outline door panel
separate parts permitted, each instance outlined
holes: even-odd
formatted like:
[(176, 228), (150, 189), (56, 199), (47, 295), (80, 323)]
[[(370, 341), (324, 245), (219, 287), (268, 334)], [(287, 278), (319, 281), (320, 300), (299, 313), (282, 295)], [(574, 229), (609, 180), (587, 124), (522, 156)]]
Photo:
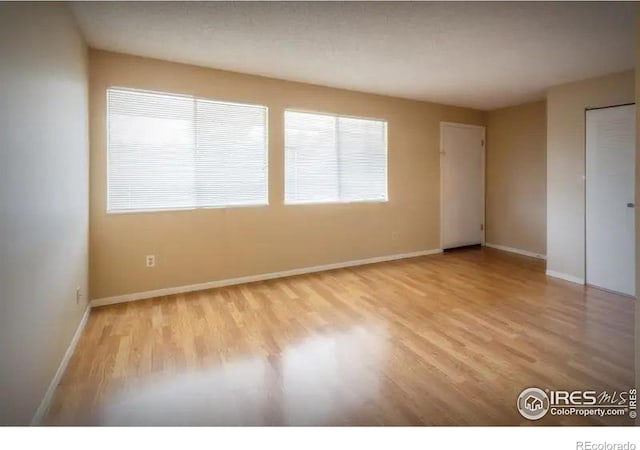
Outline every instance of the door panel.
[(635, 204), (635, 105), (588, 110), (586, 116), (586, 280), (588, 284), (631, 295), (635, 293), (635, 210), (630, 205)]
[(442, 182), (442, 243), (443, 249), (482, 243), (483, 232), (481, 228), (484, 218), (484, 164), (483, 149), (484, 129), (479, 127), (458, 126), (454, 124), (443, 124), (441, 128), (442, 136), (441, 170)]

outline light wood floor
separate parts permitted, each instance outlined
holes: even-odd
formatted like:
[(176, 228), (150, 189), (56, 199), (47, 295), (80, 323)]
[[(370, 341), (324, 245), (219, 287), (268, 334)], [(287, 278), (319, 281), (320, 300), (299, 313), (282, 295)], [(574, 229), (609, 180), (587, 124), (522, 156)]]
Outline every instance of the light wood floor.
[(626, 416), (597, 419), (549, 416), (532, 423), (520, 416), (515, 407), (521, 389), (532, 386), (552, 389), (627, 390), (633, 386), (634, 318), (633, 299), (545, 277), (543, 262), (490, 249), (475, 249), (166, 297), (94, 309), (47, 416), (47, 424), (162, 425), (476, 425), (632, 424)]

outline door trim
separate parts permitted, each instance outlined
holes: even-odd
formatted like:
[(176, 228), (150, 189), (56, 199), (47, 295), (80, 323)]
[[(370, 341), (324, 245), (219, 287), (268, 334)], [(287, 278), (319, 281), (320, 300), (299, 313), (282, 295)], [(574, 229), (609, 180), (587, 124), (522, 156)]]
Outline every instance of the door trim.
[(484, 142), (481, 153), (482, 169), (481, 177), (482, 191), (482, 223), (483, 227), (481, 235), (481, 245), (484, 246), (486, 241), (486, 165), (486, 149), (487, 145), (486, 136), (486, 127), (484, 126), (442, 121), (440, 125), (439, 152), (440, 168), (440, 181), (439, 185), (440, 193), (440, 222), (440, 248), (443, 248), (444, 214), (443, 215), (444, 205), (444, 192), (443, 187), (444, 183), (443, 156), (444, 152), (443, 145), (443, 131), (445, 127), (452, 127), (478, 129), (482, 130), (482, 138)]
[(589, 111), (596, 110), (614, 108), (625, 106), (630, 106), (635, 105), (635, 102), (631, 102), (627, 103), (617, 104), (612, 105), (596, 107), (589, 107), (585, 108), (585, 111)]

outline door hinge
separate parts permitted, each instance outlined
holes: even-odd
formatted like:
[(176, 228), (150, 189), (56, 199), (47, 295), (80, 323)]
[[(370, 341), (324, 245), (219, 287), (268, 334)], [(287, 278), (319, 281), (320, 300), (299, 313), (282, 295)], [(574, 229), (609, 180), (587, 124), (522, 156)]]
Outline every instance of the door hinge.
[(484, 230), (484, 226), (482, 223), (480, 226), (480, 230), (483, 231)]
[(485, 145), (485, 141), (483, 138), (481, 141), (481, 145), (484, 146)]

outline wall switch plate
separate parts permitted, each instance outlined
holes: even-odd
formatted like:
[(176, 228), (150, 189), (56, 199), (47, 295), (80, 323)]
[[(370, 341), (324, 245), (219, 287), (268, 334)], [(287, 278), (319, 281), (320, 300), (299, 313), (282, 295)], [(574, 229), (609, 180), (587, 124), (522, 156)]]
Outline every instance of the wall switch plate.
[(155, 255), (147, 255), (146, 258), (146, 267), (155, 267), (155, 263), (156, 263), (155, 259)]

